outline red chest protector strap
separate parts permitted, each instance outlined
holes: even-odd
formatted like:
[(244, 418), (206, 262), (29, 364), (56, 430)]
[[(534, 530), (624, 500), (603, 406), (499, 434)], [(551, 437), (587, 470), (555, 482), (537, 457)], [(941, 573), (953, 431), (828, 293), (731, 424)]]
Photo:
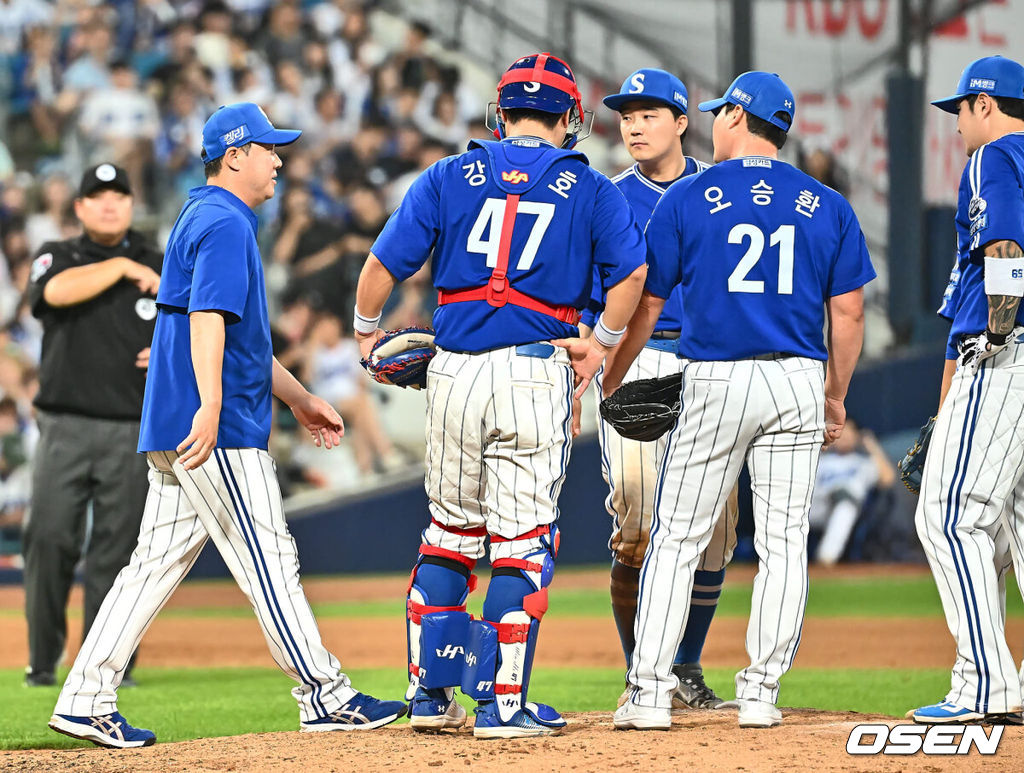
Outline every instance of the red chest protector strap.
[(508, 266), (512, 235), (520, 196), (516, 194), (507, 194), (498, 249), (497, 261), (487, 285), (482, 287), (453, 291), (438, 290), (438, 305), (459, 302), (484, 300), (493, 307), (499, 308), (509, 303), (515, 306), (528, 309), (548, 315), (570, 325), (577, 325), (581, 316), (579, 311), (570, 306), (558, 306), (526, 295), (512, 288), (507, 277)]

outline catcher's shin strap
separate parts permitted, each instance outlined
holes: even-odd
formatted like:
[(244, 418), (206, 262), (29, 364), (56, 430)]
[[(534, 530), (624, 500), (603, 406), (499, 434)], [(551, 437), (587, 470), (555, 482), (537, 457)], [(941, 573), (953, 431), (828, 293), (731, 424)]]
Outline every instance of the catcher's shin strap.
[(484, 300), (493, 307), (499, 308), (509, 304), (542, 313), (574, 326), (578, 324), (581, 314), (575, 307), (555, 305), (527, 295), (512, 287), (507, 275), (512, 234), (520, 197), (518, 194), (507, 194), (498, 249), (497, 261), (487, 285), (482, 287), (451, 291), (438, 290), (438, 306), (450, 303)]

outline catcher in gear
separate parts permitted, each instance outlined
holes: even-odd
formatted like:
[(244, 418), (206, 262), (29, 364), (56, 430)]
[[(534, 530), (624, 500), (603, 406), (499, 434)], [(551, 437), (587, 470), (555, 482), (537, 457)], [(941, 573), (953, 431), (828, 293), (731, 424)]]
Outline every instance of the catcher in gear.
[[(532, 700), (531, 669), (559, 545), (557, 503), (571, 449), (571, 406), (620, 337), (640, 295), (646, 273), (643, 234), (625, 200), (606, 177), (592, 170), (583, 154), (571, 148), (585, 130), (579, 92), (568, 64), (549, 54), (534, 54), (515, 61), (498, 85), (496, 141), (471, 140), (467, 152), (438, 161), (415, 180), (372, 247), (357, 285), (354, 335), (371, 367), (383, 368), (388, 358), (373, 362), (380, 313), (395, 284), (414, 275), (429, 258), (439, 303), (433, 317), (438, 352), (428, 363), (426, 383), (426, 488), (430, 513), (407, 591), (406, 617), (412, 729), (431, 732), (462, 727), (468, 716), (453, 694), (456, 686), (477, 702), (473, 735), (478, 738), (515, 738), (556, 734), (567, 724), (555, 708)], [(595, 270), (609, 287), (606, 307), (591, 339), (578, 339), (579, 310), (587, 304)], [(465, 600), (477, 583), (472, 571), (490, 541), (491, 576), (480, 619), (469, 619)]]

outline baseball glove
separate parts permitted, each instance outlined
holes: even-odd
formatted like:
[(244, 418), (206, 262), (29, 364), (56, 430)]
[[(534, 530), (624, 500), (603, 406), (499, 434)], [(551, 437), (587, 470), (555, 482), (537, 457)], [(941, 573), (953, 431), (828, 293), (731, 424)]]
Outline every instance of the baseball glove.
[(918, 437), (914, 444), (907, 452), (897, 465), (902, 480), (907, 489), (916, 494), (920, 492), (924, 464), (936, 418), (932, 416), (921, 429)]
[(380, 383), (417, 389), (425, 388), (427, 376), (427, 368), (436, 351), (434, 343), (434, 332), (431, 328), (415, 327), (408, 327), (401, 329), (387, 332), (376, 342), (367, 359), (360, 360), (362, 365), (374, 380)]
[(626, 438), (646, 442), (656, 440), (673, 428), (681, 412), (682, 373), (659, 378), (638, 380), (624, 384), (613, 394), (600, 403), (600, 413), (603, 419), (613, 426), (620, 435)]

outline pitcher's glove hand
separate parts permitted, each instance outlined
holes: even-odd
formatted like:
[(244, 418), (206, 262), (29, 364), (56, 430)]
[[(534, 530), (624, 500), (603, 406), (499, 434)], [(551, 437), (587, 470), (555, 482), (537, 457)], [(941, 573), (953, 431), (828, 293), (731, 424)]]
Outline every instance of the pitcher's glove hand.
[(681, 412), (682, 373), (678, 373), (659, 378), (638, 380), (626, 383), (600, 403), (600, 414), (622, 437), (645, 442), (656, 440), (673, 428)]
[(897, 464), (901, 479), (908, 490), (916, 494), (920, 491), (924, 464), (936, 418), (932, 417), (921, 429), (918, 437), (914, 444)]
[(380, 383), (419, 389), (425, 387), (429, 362), (435, 354), (434, 332), (431, 328), (417, 327), (408, 327), (401, 329), (387, 332), (374, 345), (368, 358), (361, 360), (361, 364), (374, 379)]

